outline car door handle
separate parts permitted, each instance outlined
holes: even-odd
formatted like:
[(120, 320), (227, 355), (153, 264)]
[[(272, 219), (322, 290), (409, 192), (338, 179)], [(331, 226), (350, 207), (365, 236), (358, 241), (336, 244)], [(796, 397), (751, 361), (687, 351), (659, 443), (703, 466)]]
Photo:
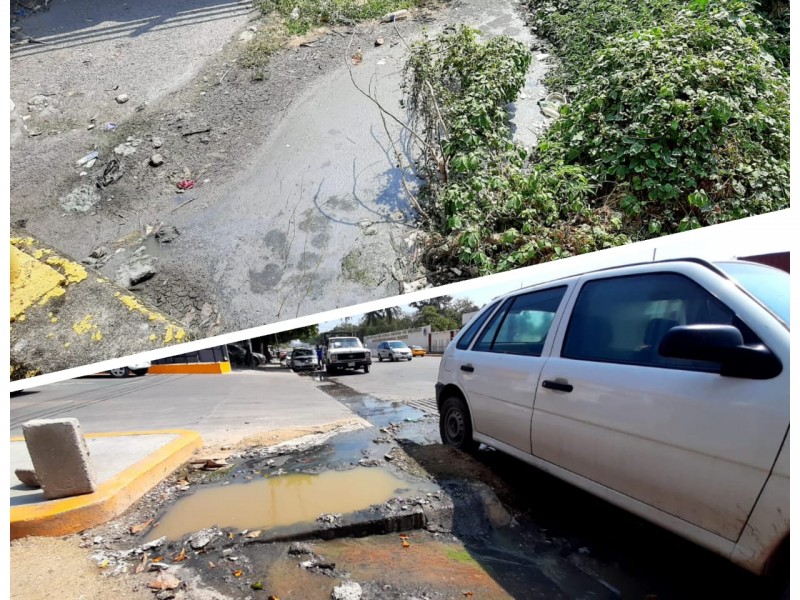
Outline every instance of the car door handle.
[(564, 382), (553, 381), (549, 380), (545, 380), (541, 383), (543, 388), (561, 391), (566, 392), (570, 392), (574, 389), (572, 385)]
[(460, 369), (463, 371), (472, 373), (475, 370), (473, 366), (468, 364), (469, 365), (461, 365)]

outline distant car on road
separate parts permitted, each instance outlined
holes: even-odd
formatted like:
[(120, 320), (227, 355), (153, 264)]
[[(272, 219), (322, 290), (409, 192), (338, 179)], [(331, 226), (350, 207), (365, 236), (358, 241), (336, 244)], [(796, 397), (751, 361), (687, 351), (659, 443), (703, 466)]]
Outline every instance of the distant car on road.
[(379, 362), (382, 362), (385, 358), (392, 361), (405, 360), (412, 361), (412, 350), (408, 347), (406, 343), (398, 340), (382, 341), (376, 348)]
[(629, 265), (581, 274), (519, 290), (496, 299), (472, 319), (447, 347), (440, 364), (436, 394), (443, 443), (469, 451), (483, 443), (507, 453), (701, 545), (755, 573), (771, 575), (788, 586), (789, 519), (790, 336), (789, 274), (770, 267), (742, 261), (711, 263), (693, 258)]
[(143, 376), (148, 373), (151, 363), (149, 362), (139, 362), (141, 363), (136, 363), (126, 366), (115, 368), (107, 371), (110, 376), (117, 378), (121, 378), (126, 377), (132, 374), (135, 376)]
[(289, 361), (289, 367), (296, 372), (302, 370), (315, 370), (317, 366), (317, 357), (315, 351), (310, 348), (295, 348), (292, 352)]
[[(228, 344), (227, 346), (229, 357), (232, 363), (237, 366), (247, 366), (247, 350), (238, 344)], [(253, 360), (253, 366), (259, 366), (267, 364), (266, 355), (256, 352), (252, 352)]]
[(327, 337), (324, 354), (326, 373), (334, 375), (343, 370), (354, 370), (363, 369), (364, 373), (369, 373), (372, 362), (370, 350), (364, 347), (360, 339), (352, 336)]
[(416, 345), (412, 345), (411, 348), (412, 352), (412, 356), (417, 357), (423, 357), (426, 355), (426, 351), (423, 347)]

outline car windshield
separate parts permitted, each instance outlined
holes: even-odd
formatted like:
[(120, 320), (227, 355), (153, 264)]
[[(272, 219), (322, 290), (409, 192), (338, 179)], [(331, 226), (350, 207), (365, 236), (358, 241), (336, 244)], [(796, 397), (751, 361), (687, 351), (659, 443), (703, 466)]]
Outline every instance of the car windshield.
[(393, 348), (407, 348), (406, 344), (402, 342), (390, 342), (388, 345)]
[(313, 351), (309, 349), (297, 349), (295, 350), (294, 351), (294, 356), (298, 357), (307, 356), (311, 356), (313, 355)]
[(752, 263), (742, 262), (721, 262), (716, 265), (733, 279), (744, 289), (763, 304), (789, 328), (790, 323), (789, 284), (789, 274), (781, 270)]
[(341, 339), (331, 340), (331, 347), (336, 348), (360, 348), (360, 341), (356, 338), (345, 338)]

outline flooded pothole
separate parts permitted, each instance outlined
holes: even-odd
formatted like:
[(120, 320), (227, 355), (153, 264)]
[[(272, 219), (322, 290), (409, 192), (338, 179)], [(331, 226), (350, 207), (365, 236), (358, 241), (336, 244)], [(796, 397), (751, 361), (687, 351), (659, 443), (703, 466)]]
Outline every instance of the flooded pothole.
[(187, 534), (211, 527), (242, 529), (273, 529), (314, 522), (321, 514), (352, 513), (383, 503), (400, 494), (430, 491), (430, 485), (423, 482), (411, 484), (381, 468), (359, 468), (347, 471), (329, 471), (317, 475), (294, 473), (241, 484), (207, 487), (179, 500), (167, 511), (147, 536), (148, 541), (164, 536), (171, 540), (176, 540)]

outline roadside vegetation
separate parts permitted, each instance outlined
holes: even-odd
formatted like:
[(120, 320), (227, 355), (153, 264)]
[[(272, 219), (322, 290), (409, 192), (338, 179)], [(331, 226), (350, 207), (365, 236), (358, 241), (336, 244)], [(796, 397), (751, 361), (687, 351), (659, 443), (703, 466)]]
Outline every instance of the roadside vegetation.
[(261, 71), (273, 54), (287, 45), (290, 37), (304, 35), (319, 27), (342, 25), (352, 25), (361, 21), (380, 18), (395, 11), (414, 7), (419, 4), (419, 0), (256, 0), (255, 5), (266, 18), (265, 24), (256, 31), (243, 56), (242, 65), (253, 70), (255, 79), (262, 78)]
[(476, 31), (462, 27), (413, 45), (405, 73), (406, 104), (419, 151), (416, 167), (425, 182), (419, 201), (430, 236), (426, 256), (428, 268), (471, 277), (776, 210), (788, 206), (789, 166), (789, 100), (788, 5), (775, 2), (758, 9), (748, 0), (644, 0), (638, 3), (615, 0), (529, 0), (535, 29), (554, 46), (560, 65), (548, 76), (548, 87), (567, 96), (559, 117), (530, 151), (512, 142), (506, 107), (523, 87), (531, 56), (528, 48), (504, 36), (480, 42)]

